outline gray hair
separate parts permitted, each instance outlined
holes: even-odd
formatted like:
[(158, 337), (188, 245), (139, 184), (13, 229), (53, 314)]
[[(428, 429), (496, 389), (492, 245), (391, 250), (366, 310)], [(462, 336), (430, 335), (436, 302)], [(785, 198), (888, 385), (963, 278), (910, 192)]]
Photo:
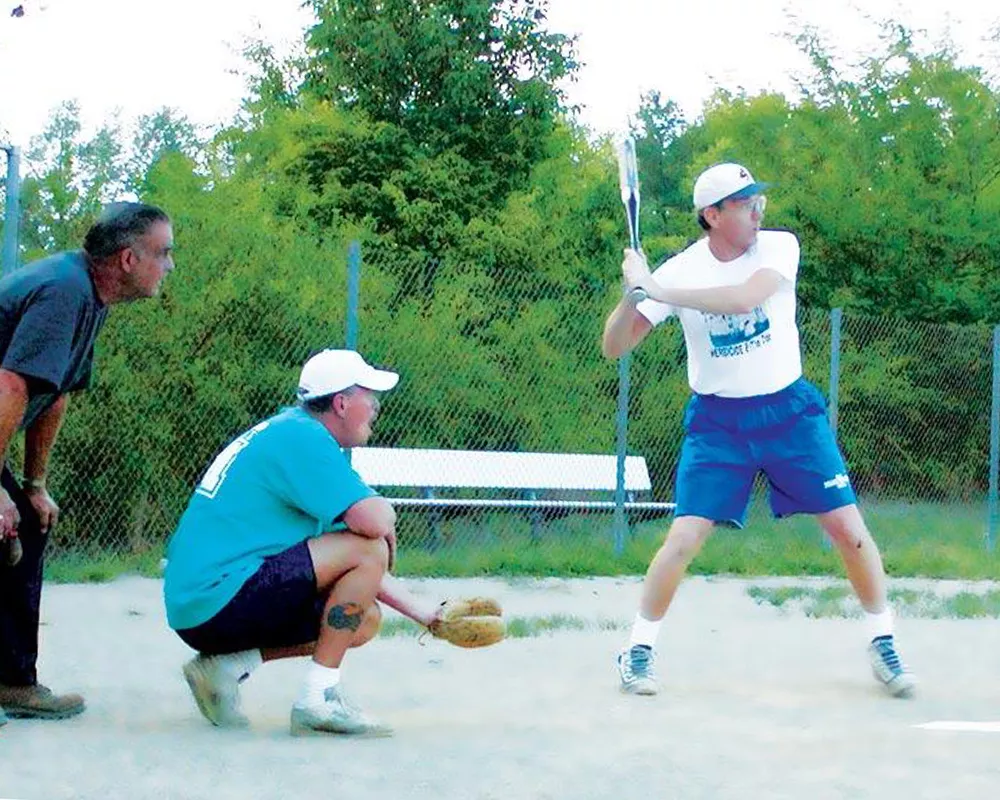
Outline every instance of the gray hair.
[(94, 261), (102, 261), (113, 256), (125, 248), (132, 247), (137, 239), (146, 234), (154, 224), (161, 222), (170, 222), (169, 216), (161, 209), (155, 206), (133, 202), (116, 202), (106, 206), (96, 221), (87, 232), (83, 245), (84, 250)]
[(331, 410), (335, 396), (340, 395), (351, 395), (355, 393), (358, 387), (355, 384), (335, 392), (306, 400), (301, 399), (298, 401), (300, 406), (311, 413), (318, 414), (322, 414)]
[(314, 414), (323, 414), (331, 410), (333, 404), (334, 394), (330, 394), (306, 400), (299, 400), (300, 405), (307, 411)]

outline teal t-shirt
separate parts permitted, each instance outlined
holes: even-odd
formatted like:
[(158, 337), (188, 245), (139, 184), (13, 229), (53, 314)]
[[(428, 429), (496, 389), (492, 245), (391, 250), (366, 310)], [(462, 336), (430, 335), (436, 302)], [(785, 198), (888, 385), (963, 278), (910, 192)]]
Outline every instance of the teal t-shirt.
[(339, 445), (325, 427), (301, 408), (291, 408), (261, 422), (235, 439), (216, 457), (203, 476), (168, 544), (164, 591), (168, 622), (175, 631), (191, 628), (210, 620), (230, 601), (267, 558), (326, 531), (345, 529), (341, 517), (352, 505), (376, 493), (355, 473)]

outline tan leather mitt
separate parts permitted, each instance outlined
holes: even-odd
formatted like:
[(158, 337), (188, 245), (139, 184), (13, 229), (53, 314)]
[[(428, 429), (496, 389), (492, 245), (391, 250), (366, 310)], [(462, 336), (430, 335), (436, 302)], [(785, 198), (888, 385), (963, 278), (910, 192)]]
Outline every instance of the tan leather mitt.
[(489, 646), (504, 639), (506, 631), (500, 604), (492, 598), (477, 597), (444, 601), (437, 617), (428, 627), (433, 637), (443, 639), (459, 647), (474, 648)]

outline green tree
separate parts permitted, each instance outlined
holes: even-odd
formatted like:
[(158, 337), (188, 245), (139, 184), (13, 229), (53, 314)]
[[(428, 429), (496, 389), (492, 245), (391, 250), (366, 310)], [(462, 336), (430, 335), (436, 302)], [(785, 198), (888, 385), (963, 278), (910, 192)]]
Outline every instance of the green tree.
[(894, 313), (921, 320), (968, 322), (1000, 315), (995, 267), (1000, 259), (1000, 245), (991, 234), (1000, 215), (1000, 134), (997, 95), (978, 68), (957, 66), (955, 53), (946, 47), (924, 55), (917, 52), (909, 32), (898, 27), (887, 30), (884, 51), (866, 59), (856, 80), (843, 77), (820, 41), (807, 31), (799, 42), (812, 59), (813, 73), (801, 82), (802, 96), (794, 102), (772, 93), (753, 96), (718, 91), (705, 108), (703, 118), (672, 140), (665, 150), (681, 155), (675, 172), (687, 187), (701, 169), (722, 159), (745, 162), (759, 178), (778, 182), (769, 199), (768, 222), (797, 231), (804, 247), (800, 294), (810, 306), (840, 305), (873, 314)]
[(89, 140), (83, 140), (77, 103), (65, 103), (56, 110), (45, 130), (32, 140), (25, 156), (22, 183), (22, 226), (20, 238), (26, 262), (48, 251), (78, 248), (86, 228), (104, 203), (118, 195), (124, 184), (125, 175), (119, 125), (115, 122), (104, 126)]
[(140, 197), (146, 188), (144, 181), (151, 168), (161, 159), (170, 154), (178, 154), (195, 161), (206, 151), (195, 127), (185, 116), (172, 109), (163, 108), (153, 114), (141, 115), (137, 122), (137, 129), (132, 141), (130, 156), (127, 167), (127, 186)]
[[(546, 157), (548, 142), (562, 115), (562, 97), (557, 84), (575, 70), (571, 39), (544, 30), (546, 3), (532, 0), (439, 0), (417, 3), (412, 0), (392, 0), (371, 5), (353, 0), (326, 2), (313, 3), (319, 22), (308, 32), (308, 59), (290, 70), (276, 63), (267, 48), (255, 50), (258, 97), (247, 104), (260, 123), (233, 147), (251, 157), (246, 171), (271, 174), (285, 188), (278, 209), (308, 222), (313, 233), (345, 221), (368, 228), (378, 237), (379, 247), (394, 252), (398, 284), (427, 298), (436, 273), (432, 265), (461, 238), (463, 228), (474, 218), (495, 213), (511, 191), (526, 186), (533, 166)], [(291, 190), (292, 183), (302, 185), (308, 192)], [(302, 83), (301, 91), (290, 85), (298, 78)]]
[(562, 109), (562, 96), (557, 84), (576, 70), (571, 39), (544, 29), (548, 0), (385, 0), (375, 3), (358, 0), (312, 0), (319, 21), (307, 37), (311, 55), (306, 84), (309, 93), (348, 109), (360, 110), (371, 119), (400, 127), (424, 150), (434, 155), (452, 151), (471, 163), (492, 168), (479, 178), (489, 183), (485, 195), (498, 203), (510, 188), (525, 180), (532, 164), (544, 155), (545, 141)]

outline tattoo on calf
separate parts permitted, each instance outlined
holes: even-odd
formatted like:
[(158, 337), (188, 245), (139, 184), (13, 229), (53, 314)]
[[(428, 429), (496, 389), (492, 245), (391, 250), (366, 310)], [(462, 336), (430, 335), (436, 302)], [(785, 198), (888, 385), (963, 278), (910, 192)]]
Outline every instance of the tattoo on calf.
[(360, 626), (364, 612), (360, 605), (352, 602), (348, 602), (333, 606), (328, 613), (327, 624), (332, 628), (336, 630), (345, 630), (356, 631)]

